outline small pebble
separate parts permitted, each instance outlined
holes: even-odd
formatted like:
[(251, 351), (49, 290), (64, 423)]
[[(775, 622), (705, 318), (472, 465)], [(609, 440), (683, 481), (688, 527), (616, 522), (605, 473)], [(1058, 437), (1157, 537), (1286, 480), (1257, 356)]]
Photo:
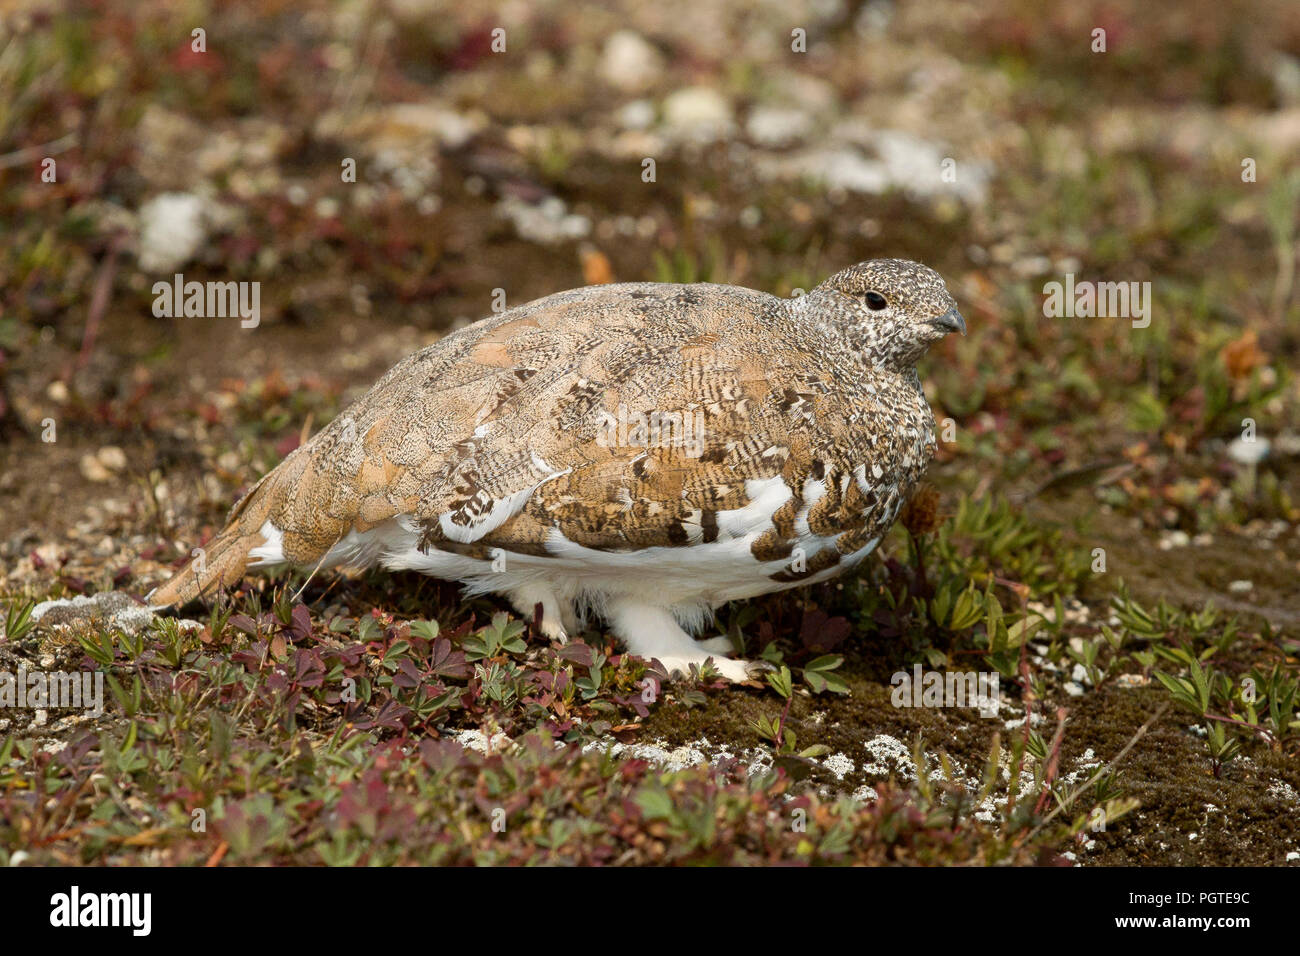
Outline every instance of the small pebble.
[(1117, 687), (1126, 688), (1133, 688), (1145, 686), (1150, 683), (1150, 679), (1140, 674), (1122, 674), (1117, 677), (1115, 683)]
[(1158, 547), (1162, 550), (1170, 550), (1176, 547), (1185, 547), (1190, 543), (1191, 539), (1189, 535), (1185, 532), (1180, 530), (1174, 530), (1163, 536), (1158, 543)]

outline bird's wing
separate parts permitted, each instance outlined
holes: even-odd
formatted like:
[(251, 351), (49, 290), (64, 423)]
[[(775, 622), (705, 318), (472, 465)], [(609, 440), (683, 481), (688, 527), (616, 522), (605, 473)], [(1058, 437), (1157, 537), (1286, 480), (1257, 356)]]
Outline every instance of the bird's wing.
[[(216, 584), (232, 584), (245, 569), (249, 551), (264, 545), (267, 522), (277, 531), (284, 561), (310, 566), (352, 530), (364, 531), (396, 515), (410, 515), (421, 524), (424, 545), (473, 552), (496, 546), (541, 551), (551, 529), (588, 546), (620, 549), (689, 543), (744, 531), (747, 514), (754, 480), (783, 476), (798, 495), (819, 454), (799, 424), (827, 389), (800, 382), (809, 359), (781, 351), (761, 317), (777, 300), (731, 287), (629, 284), (561, 293), (463, 329), (395, 365), (370, 391), (266, 476), (234, 507), (227, 526), (208, 548), (205, 568), (189, 567), (152, 595), (156, 605), (186, 600)], [(661, 434), (644, 436), (635, 431), (640, 415), (659, 415)]]

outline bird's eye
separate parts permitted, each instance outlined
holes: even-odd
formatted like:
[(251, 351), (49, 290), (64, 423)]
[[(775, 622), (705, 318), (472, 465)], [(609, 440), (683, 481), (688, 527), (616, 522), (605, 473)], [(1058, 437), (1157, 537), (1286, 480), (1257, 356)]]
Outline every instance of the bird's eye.
[(873, 310), (881, 310), (887, 308), (888, 303), (884, 296), (875, 291), (868, 291), (865, 296), (865, 301), (868, 307)]

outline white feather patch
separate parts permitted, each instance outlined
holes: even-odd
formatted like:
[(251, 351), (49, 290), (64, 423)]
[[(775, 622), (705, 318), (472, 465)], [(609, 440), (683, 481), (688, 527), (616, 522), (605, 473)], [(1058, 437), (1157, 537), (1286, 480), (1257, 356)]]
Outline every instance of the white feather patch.
[(285, 562), (283, 551), (283, 533), (267, 520), (258, 531), (264, 538), (264, 544), (249, 550), (250, 565), (255, 566), (262, 566), (278, 564)]

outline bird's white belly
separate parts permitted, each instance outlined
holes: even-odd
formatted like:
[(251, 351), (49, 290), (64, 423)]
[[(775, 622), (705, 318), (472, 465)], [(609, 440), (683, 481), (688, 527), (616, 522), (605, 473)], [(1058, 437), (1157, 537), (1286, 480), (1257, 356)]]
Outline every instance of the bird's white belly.
[[(391, 570), (410, 570), (464, 583), (468, 594), (506, 592), (541, 584), (567, 600), (599, 608), (611, 597), (632, 597), (654, 605), (715, 607), (723, 603), (826, 580), (857, 564), (878, 545), (878, 537), (824, 570), (792, 581), (772, 579), (772, 575), (792, 571), (792, 561), (809, 561), (825, 548), (835, 549), (836, 539), (811, 533), (805, 513), (826, 490), (807, 484), (803, 490), (804, 507), (795, 522), (797, 535), (792, 557), (761, 562), (751, 551), (754, 542), (773, 527), (773, 514), (792, 497), (792, 490), (778, 477), (747, 482), (747, 506), (717, 513), (717, 540), (705, 542), (698, 533), (685, 545), (648, 547), (630, 551), (597, 550), (574, 542), (557, 529), (550, 531), (544, 556), (493, 549), (489, 560), (431, 548), (421, 551), (419, 519), (401, 514), (365, 532), (352, 531), (331, 549), (321, 563), (322, 568), (382, 566)], [(268, 543), (253, 553), (263, 566), (282, 562), (279, 531), (270, 525), (262, 529)]]

